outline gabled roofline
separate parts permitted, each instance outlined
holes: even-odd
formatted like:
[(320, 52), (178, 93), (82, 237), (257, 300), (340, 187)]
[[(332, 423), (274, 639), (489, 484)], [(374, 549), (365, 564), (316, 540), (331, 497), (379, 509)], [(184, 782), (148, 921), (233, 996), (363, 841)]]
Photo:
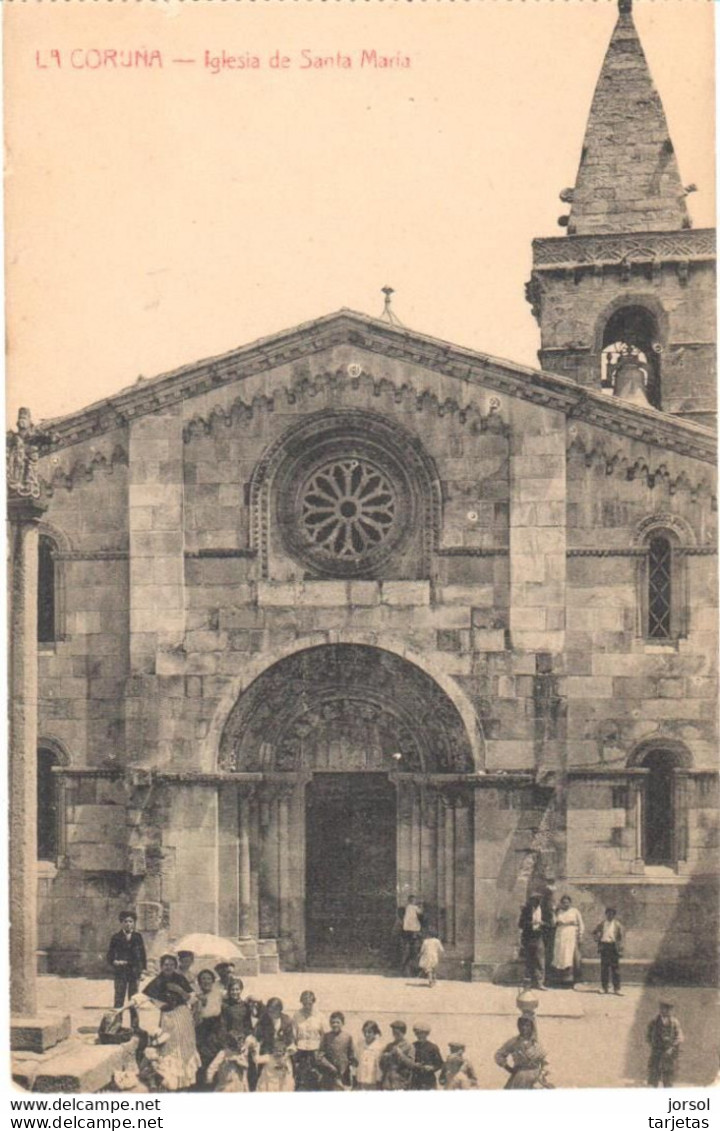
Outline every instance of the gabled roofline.
[(349, 344), (385, 357), (399, 359), (463, 381), (548, 407), (635, 440), (653, 444), (708, 462), (716, 462), (716, 435), (711, 429), (649, 408), (640, 408), (582, 386), (570, 378), (506, 361), (343, 308), (336, 312), (258, 340), (221, 355), (190, 364), (136, 384), (77, 412), (42, 423), (58, 435), (55, 451), (126, 425), (129, 421), (281, 365), (299, 361), (338, 345)]

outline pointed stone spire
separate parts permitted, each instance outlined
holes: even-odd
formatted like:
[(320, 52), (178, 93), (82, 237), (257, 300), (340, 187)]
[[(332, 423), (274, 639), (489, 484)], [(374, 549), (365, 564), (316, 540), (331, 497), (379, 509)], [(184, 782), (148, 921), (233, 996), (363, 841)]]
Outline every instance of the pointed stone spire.
[(632, 17), (632, 0), (619, 0), (619, 14), (596, 87), (588, 121), (576, 185), (564, 197), (573, 201), (567, 226), (568, 234), (627, 233), (646, 231), (676, 231), (690, 226), (683, 188), (661, 101), (654, 85)]

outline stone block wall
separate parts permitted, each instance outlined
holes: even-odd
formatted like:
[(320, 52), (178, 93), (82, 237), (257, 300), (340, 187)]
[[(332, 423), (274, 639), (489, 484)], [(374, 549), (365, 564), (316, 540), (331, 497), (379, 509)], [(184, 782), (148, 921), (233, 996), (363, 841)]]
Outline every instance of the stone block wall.
[[(66, 749), (73, 768), (138, 768), (123, 802), (103, 778), (71, 782), (64, 858), (56, 878), (43, 886), (43, 939), (70, 966), (80, 952), (86, 967), (100, 970), (108, 925), (127, 900), (152, 909), (153, 931), (176, 936), (189, 929), (229, 932), (238, 915), (218, 884), (236, 885), (237, 851), (226, 809), (235, 801), (203, 783), (143, 784), (144, 768), (179, 774), (215, 772), (221, 729), (236, 699), (266, 668), (291, 653), (323, 644), (351, 643), (385, 648), (417, 664), (462, 701), (479, 769), (502, 775), (529, 773), (555, 783), (558, 795), (549, 825), (547, 799), (488, 788), (475, 791), (475, 855), (462, 869), (458, 937), (473, 938), (476, 971), (515, 948), (517, 912), (535, 875), (569, 875), (596, 914), (590, 874), (606, 884), (651, 884), (639, 874), (630, 812), (606, 782), (571, 782), (565, 799), (561, 782), (567, 769), (624, 769), (635, 745), (657, 734), (682, 741), (709, 782), (694, 781), (689, 805), (686, 874), (704, 875), (715, 844), (715, 589), (710, 570), (715, 533), (708, 465), (573, 421), (554, 409), (502, 396), (345, 345), (316, 357), (311, 365), (287, 366), (134, 420), (89, 471), (91, 443), (62, 451), (47, 523), (63, 533), (66, 638), (40, 656), (40, 732)], [(426, 450), (437, 473), (443, 522), (425, 514), (432, 550), (426, 570), (418, 548), (394, 574), (352, 580), (319, 579), (289, 554), (273, 528), (278, 513), (271, 491), (264, 512), (250, 490), (258, 464), (290, 427), (320, 412), (377, 413)], [(670, 514), (692, 552), (683, 560), (687, 611), (683, 636), (664, 647), (643, 639), (638, 609), (638, 540), (643, 519)], [(643, 947), (661, 946), (661, 924), (647, 915), (637, 927)], [(263, 562), (259, 526), (268, 525), (269, 549)], [(73, 883), (82, 894), (81, 916), (73, 914)], [(130, 474), (119, 453), (122, 441), (130, 455)]]

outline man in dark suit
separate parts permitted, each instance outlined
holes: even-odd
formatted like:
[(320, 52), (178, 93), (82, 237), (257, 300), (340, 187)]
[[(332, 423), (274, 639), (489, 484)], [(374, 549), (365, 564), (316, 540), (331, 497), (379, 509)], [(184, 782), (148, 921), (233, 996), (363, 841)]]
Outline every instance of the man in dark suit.
[(147, 964), (146, 952), (142, 936), (135, 928), (137, 917), (133, 911), (125, 911), (120, 916), (121, 930), (111, 936), (106, 962), (112, 967), (114, 976), (114, 1007), (121, 1010), (125, 1002), (126, 994), (129, 999), (137, 993), (140, 976), (145, 971)]
[(544, 936), (546, 928), (542, 896), (538, 894), (533, 894), (522, 908), (519, 920), (519, 927), (521, 934), (522, 953), (524, 958), (526, 975), (535, 989), (545, 989), (545, 947)]

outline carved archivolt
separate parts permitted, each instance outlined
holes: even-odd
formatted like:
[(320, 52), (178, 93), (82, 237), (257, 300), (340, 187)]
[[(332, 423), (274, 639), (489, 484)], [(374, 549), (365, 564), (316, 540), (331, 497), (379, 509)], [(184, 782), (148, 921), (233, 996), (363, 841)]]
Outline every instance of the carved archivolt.
[(220, 768), (239, 771), (358, 770), (421, 772), (472, 772), (473, 758), (468, 736), (457, 708), (435, 681), (415, 665), (381, 649), (357, 645), (330, 645), (304, 650), (283, 659), (262, 674), (244, 692), (229, 715), (220, 743)]
[(637, 548), (645, 545), (650, 534), (656, 531), (668, 531), (675, 535), (681, 547), (692, 547), (696, 545), (696, 537), (691, 524), (681, 516), (668, 512), (662, 512), (647, 516), (636, 525), (633, 538), (633, 543)]

